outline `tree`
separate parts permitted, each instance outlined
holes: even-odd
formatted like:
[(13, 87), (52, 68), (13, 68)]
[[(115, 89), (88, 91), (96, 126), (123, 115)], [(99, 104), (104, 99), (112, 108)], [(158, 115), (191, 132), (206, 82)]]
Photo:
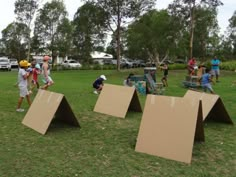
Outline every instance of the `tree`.
[(29, 29), (28, 33), (29, 38), (28, 39), (28, 50), (27, 59), (29, 60), (31, 48), (31, 40), (30, 36), (31, 32), (31, 27), (32, 21), (34, 17), (35, 13), (38, 8), (38, 0), (16, 0), (15, 5), (15, 11), (14, 11), (17, 16), (17, 20), (21, 23), (24, 23), (28, 28)]
[(40, 46), (51, 51), (52, 58), (52, 62), (54, 65), (55, 58), (58, 54), (57, 50), (58, 51), (56, 43), (56, 37), (58, 33), (58, 27), (63, 23), (65, 18), (66, 18), (67, 13), (65, 7), (65, 6), (62, 0), (53, 0), (50, 2), (48, 2), (44, 4), (43, 8), (39, 10), (39, 14), (36, 18), (35, 23), (34, 34), (43, 46)]
[(2, 42), (3, 44), (6, 48), (5, 54), (11, 57), (16, 58), (19, 60), (25, 58), (26, 56), (26, 52), (25, 47), (26, 47), (29, 36), (29, 31), (28, 27), (25, 24), (14, 22), (10, 24), (2, 31)]
[(117, 56), (117, 70), (120, 70), (120, 44), (121, 28), (127, 20), (128, 19), (136, 18), (137, 17), (141, 14), (153, 8), (155, 4), (155, 0), (121, 0), (117, 1), (111, 0), (86, 0), (90, 2), (95, 2), (97, 6), (102, 8), (103, 9), (104, 9), (107, 14), (107, 20), (109, 28), (114, 34), (116, 30), (116, 40), (117, 46), (116, 50)]
[(234, 13), (230, 19), (229, 20), (229, 24), (228, 28), (229, 32), (229, 40), (231, 44), (233, 47), (233, 55), (235, 58), (236, 54), (236, 11), (234, 11)]
[(72, 47), (73, 35), (72, 36), (73, 30), (73, 26), (69, 20), (70, 19), (66, 18), (64, 19), (63, 19), (61, 24), (58, 26), (57, 30), (57, 34), (55, 38), (55, 45), (60, 54), (60, 56), (64, 57), (69, 55)]
[(203, 59), (207, 56), (207, 47), (211, 46), (211, 49), (216, 49), (219, 44), (219, 38), (218, 34), (219, 32), (219, 28), (217, 20), (217, 12), (215, 8), (207, 7), (200, 7), (195, 9), (195, 28), (194, 33), (195, 39), (193, 42), (194, 46), (192, 51), (194, 56)]
[(107, 15), (105, 11), (91, 2), (88, 2), (78, 9), (74, 17), (73, 24), (75, 29), (74, 32), (74, 44), (80, 54), (80, 58), (85, 59), (88, 64), (91, 57), (90, 54), (94, 49), (104, 45), (107, 28), (106, 22), (106, 18), (105, 18)]
[(163, 59), (167, 57), (173, 48), (175, 48), (177, 40), (177, 34), (180, 29), (176, 28), (173, 28), (172, 23), (173, 25), (173, 20), (166, 10), (157, 11), (153, 10), (140, 17), (141, 18), (128, 26), (127, 35), (127, 48), (129, 56), (133, 58), (145, 59), (147, 61), (149, 58), (153, 62), (160, 63), (160, 58)]
[(223, 3), (219, 0), (174, 0), (174, 2), (169, 5), (169, 9), (172, 14), (183, 18), (182, 22), (186, 21), (189, 29), (189, 34), (190, 38), (189, 43), (189, 57), (192, 58), (193, 50), (194, 31), (195, 27), (195, 19), (196, 21), (195, 13), (195, 9), (203, 6), (207, 6), (212, 8), (216, 8), (221, 5), (223, 5)]

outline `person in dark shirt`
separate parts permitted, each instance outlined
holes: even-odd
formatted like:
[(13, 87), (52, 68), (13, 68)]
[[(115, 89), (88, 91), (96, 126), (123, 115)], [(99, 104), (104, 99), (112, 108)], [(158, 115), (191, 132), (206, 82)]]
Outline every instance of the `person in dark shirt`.
[(105, 75), (101, 75), (100, 77), (96, 79), (93, 83), (93, 87), (95, 90), (94, 89), (94, 94), (99, 94), (103, 87), (103, 81), (108, 79), (106, 77)]
[(166, 63), (165, 62), (163, 66), (160, 66), (160, 67), (163, 71), (163, 76), (161, 80), (163, 84), (164, 87), (168, 87), (167, 76), (168, 78), (168, 64)]
[(124, 85), (127, 86), (132, 87), (133, 85), (132, 80), (131, 82), (131, 77), (135, 75), (132, 73), (130, 73), (128, 77), (124, 80)]

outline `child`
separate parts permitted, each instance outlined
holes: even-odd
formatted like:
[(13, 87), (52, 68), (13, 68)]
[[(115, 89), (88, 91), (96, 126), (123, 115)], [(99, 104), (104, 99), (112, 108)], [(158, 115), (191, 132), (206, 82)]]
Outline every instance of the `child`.
[(42, 67), (42, 71), (44, 86), (42, 86), (42, 90), (43, 89), (47, 90), (50, 85), (51, 87), (52, 83), (53, 85), (54, 83), (51, 77), (50, 76), (50, 66), (48, 62), (50, 59), (50, 57), (48, 56), (44, 56), (43, 61)]
[(163, 71), (163, 76), (161, 80), (163, 84), (164, 87), (168, 87), (167, 76), (168, 78), (168, 64), (166, 63), (165, 62), (163, 66), (160, 66), (160, 67)]
[(210, 93), (214, 94), (214, 92), (211, 85), (211, 82), (213, 82), (212, 77), (210, 73), (210, 70), (207, 68), (206, 67), (205, 74), (203, 74), (200, 80), (202, 84), (202, 86), (204, 90), (205, 93), (208, 89), (210, 92)]
[(131, 72), (125, 81), (124, 79), (124, 86), (127, 86), (132, 87), (133, 85), (132, 80), (131, 82), (131, 77), (135, 75), (132, 73)]
[(39, 64), (37, 63), (33, 69), (32, 71), (32, 75), (33, 77), (31, 83), (31, 92), (35, 87), (35, 85), (37, 89), (39, 89), (38, 76), (41, 72), (41, 69)]
[(20, 65), (18, 73), (18, 85), (20, 92), (20, 98), (19, 98), (17, 107), (16, 111), (19, 112), (23, 112), (24, 110), (25, 109), (21, 109), (21, 105), (23, 101), (23, 100), (25, 96), (30, 107), (31, 104), (29, 90), (28, 92), (28, 87), (27, 78), (29, 77), (29, 73), (26, 70), (29, 66), (30, 65), (27, 60), (21, 60), (19, 64)]
[(102, 89), (104, 84), (103, 83), (104, 80), (108, 80), (107, 79), (105, 75), (101, 75), (100, 77), (96, 79), (93, 83), (93, 88), (97, 89), (95, 91), (94, 89), (94, 94), (96, 94), (100, 93), (100, 92)]

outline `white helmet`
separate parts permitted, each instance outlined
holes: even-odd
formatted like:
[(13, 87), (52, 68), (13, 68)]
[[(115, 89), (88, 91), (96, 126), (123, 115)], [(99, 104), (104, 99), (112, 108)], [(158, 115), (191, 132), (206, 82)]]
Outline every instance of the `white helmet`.
[(101, 75), (100, 78), (104, 79), (102, 80), (107, 80), (106, 76), (105, 75)]

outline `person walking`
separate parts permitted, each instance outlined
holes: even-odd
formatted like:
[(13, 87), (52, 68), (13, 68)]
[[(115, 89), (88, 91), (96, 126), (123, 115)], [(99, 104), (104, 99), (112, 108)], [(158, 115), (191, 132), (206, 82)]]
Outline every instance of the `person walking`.
[(29, 77), (30, 73), (26, 71), (27, 69), (30, 65), (27, 60), (21, 60), (19, 63), (20, 68), (19, 66), (18, 77), (18, 86), (20, 93), (20, 97), (19, 97), (16, 111), (19, 112), (24, 112), (24, 109), (21, 108), (22, 103), (24, 98), (26, 97), (29, 107), (31, 105), (30, 94), (28, 90), (28, 85), (27, 78)]
[(54, 82), (50, 76), (50, 67), (49, 63), (50, 57), (48, 56), (44, 56), (43, 60), (42, 69), (42, 74), (43, 78), (44, 86), (41, 87), (41, 89), (47, 90), (49, 86), (53, 85), (54, 83)]

